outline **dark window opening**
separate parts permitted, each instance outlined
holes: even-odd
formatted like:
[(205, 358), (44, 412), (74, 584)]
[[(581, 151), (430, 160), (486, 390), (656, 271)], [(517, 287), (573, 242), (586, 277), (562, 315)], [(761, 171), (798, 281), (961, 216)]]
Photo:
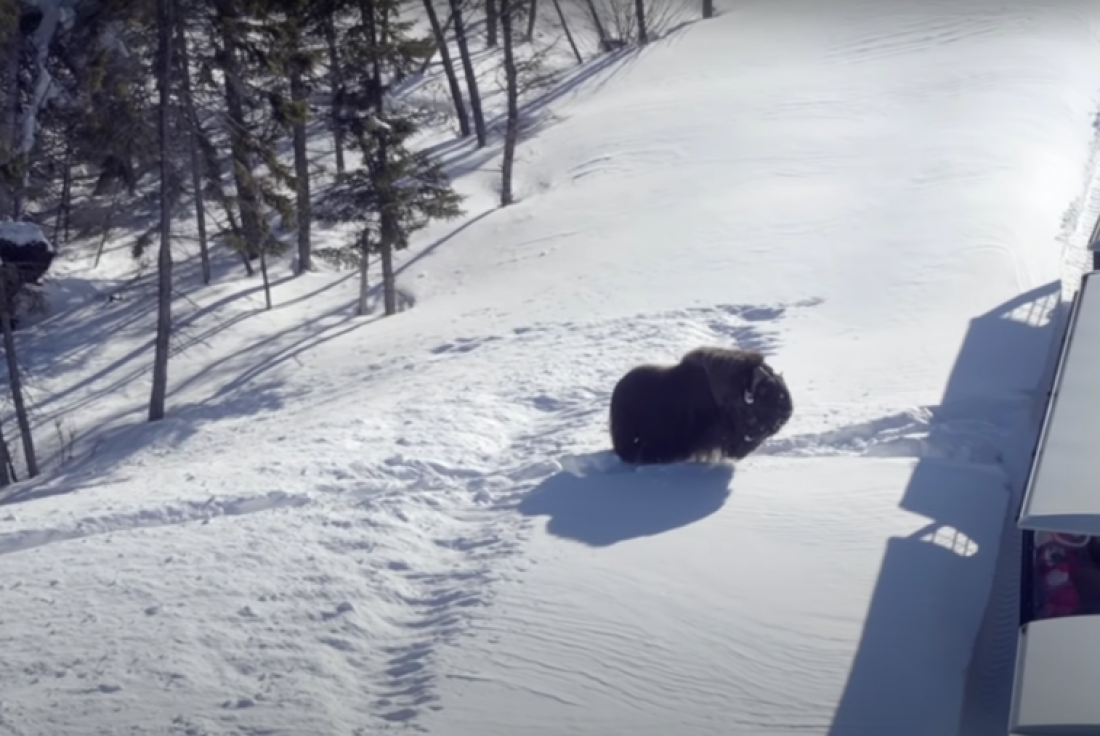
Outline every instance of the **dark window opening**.
[(1022, 601), (1023, 622), (1070, 616), (1100, 614), (1100, 537), (1048, 532), (1033, 532), (1025, 535), (1025, 559), (1030, 558), (1025, 568), (1024, 591), (1030, 590), (1029, 600)]

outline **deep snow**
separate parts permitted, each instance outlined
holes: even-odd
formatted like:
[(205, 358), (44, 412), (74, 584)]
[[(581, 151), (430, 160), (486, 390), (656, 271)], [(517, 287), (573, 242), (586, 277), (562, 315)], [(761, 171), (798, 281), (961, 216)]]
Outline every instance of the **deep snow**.
[(37, 224), (25, 221), (0, 221), (0, 240), (6, 241), (15, 246), (23, 246), (41, 243), (54, 250), (53, 244)]
[[(1071, 291), (1097, 207), (1092, 124), (1100, 96), (1100, 10), (1081, 0), (815, 4), (776, 0), (724, 4), (721, 17), (680, 27), (647, 48), (592, 61), (534, 107), (539, 117), (517, 153), (518, 204), (495, 210), (497, 159), (436, 133), (469, 200), (466, 222), (435, 224), (403, 259), (399, 279), (416, 304), (393, 319), (353, 318), (355, 275), (326, 271), (295, 279), (279, 264), (274, 309), (265, 313), (258, 284), (232, 271), (207, 290), (196, 288), (193, 264), (182, 267), (169, 419), (143, 424), (152, 341), (151, 279), (127, 280), (129, 242), (120, 237), (97, 270), (86, 252), (62, 251), (51, 287), (56, 312), (22, 335), (32, 396), (52, 472), (10, 493), (0, 513), (0, 734), (369, 734), (409, 727), (438, 736), (661, 734), (954, 734), (1002, 734), (1011, 656), (1002, 628), (1013, 581), (994, 574), (1022, 474), (1062, 298)], [(676, 467), (627, 472), (607, 458), (606, 403), (615, 378), (638, 361), (672, 360), (694, 345), (714, 342), (763, 349), (788, 380), (797, 405), (790, 426), (738, 467)]]

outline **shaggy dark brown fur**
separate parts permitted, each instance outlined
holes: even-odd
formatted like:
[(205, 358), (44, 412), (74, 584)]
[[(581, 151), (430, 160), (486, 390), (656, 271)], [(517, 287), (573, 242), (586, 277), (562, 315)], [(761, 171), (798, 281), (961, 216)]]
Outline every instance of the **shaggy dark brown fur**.
[(18, 307), (27, 286), (37, 284), (50, 267), (55, 256), (54, 249), (48, 242), (40, 241), (19, 244), (0, 237), (0, 277), (3, 281), (3, 293), (6, 300), (0, 307), (7, 310), (12, 320), (12, 329), (19, 329)]
[(689, 351), (676, 366), (645, 365), (634, 368), (621, 378), (612, 392), (610, 414), (612, 444), (617, 455), (625, 462), (636, 464), (656, 464), (721, 458), (742, 459), (779, 431), (789, 420), (793, 412), (793, 402), (785, 383), (758, 352), (714, 347), (704, 347)]
[(37, 242), (18, 244), (0, 238), (0, 262), (14, 272), (12, 277), (20, 288), (27, 284), (37, 284), (48, 270), (55, 256), (53, 247), (44, 242)]

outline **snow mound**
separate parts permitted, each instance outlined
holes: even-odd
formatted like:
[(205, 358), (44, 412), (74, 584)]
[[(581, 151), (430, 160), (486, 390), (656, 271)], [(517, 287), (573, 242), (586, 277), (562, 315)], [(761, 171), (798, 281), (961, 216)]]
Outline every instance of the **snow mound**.
[(46, 245), (51, 253), (56, 253), (55, 247), (37, 224), (25, 221), (0, 221), (0, 241), (4, 241), (15, 246)]

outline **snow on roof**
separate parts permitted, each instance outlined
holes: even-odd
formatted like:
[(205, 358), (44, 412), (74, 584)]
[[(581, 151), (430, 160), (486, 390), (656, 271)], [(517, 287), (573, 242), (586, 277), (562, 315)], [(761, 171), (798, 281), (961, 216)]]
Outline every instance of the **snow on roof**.
[(55, 248), (37, 224), (24, 221), (2, 221), (0, 225), (0, 239), (11, 243), (17, 246), (27, 245), (37, 243), (45, 243), (52, 252)]
[(1100, 359), (1100, 285), (1094, 273), (1085, 276), (1068, 330), (1068, 340), (1053, 390), (1048, 417), (1043, 430), (1018, 522), (1021, 528), (1093, 535), (1100, 534), (1100, 496), (1096, 491), (1096, 479), (1100, 472), (1100, 456), (1094, 450), (1100, 427), (1100, 419), (1095, 410), (1098, 393), (1095, 378), (1095, 367)]

